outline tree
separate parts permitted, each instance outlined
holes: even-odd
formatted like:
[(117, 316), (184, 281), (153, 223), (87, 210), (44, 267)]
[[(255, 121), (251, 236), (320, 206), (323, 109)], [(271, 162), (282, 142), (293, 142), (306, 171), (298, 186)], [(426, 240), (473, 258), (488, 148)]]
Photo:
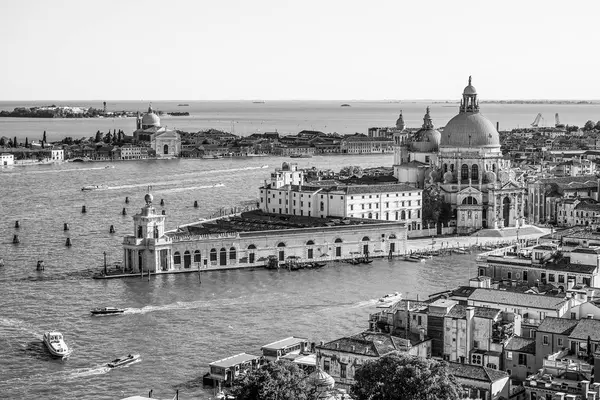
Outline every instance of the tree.
[(25, 143), (25, 147), (28, 148), (29, 148), (29, 146), (28, 137), (26, 137)]
[(6, 145), (4, 137), (0, 138), (0, 146), (4, 147)]
[(97, 143), (101, 142), (103, 137), (103, 134), (98, 130), (95, 137), (94, 142)]
[(596, 124), (594, 128), (599, 131), (600, 131), (600, 119)]
[(447, 222), (451, 217), (451, 205), (445, 201), (444, 197), (435, 186), (431, 186), (423, 190), (422, 195), (422, 218), (424, 225), (442, 223)]
[(343, 167), (340, 171), (340, 175), (351, 177), (354, 176), (359, 177), (359, 178), (363, 176), (363, 171), (361, 167), (359, 166), (345, 166), (347, 167)]
[(231, 389), (231, 394), (238, 400), (309, 400), (314, 398), (314, 389), (310, 387), (305, 372), (294, 363), (286, 360), (280, 360), (274, 363), (269, 362), (258, 369), (249, 372), (236, 378)]
[(420, 400), (456, 400), (461, 399), (463, 390), (454, 376), (450, 374), (446, 363), (430, 359), (426, 359), (400, 354), (393, 353), (385, 356), (375, 361), (368, 362), (359, 368), (355, 374), (355, 384), (350, 391), (355, 400), (399, 400), (403, 399)]
[(16, 147), (14, 148), (18, 147), (18, 143), (16, 135), (13, 140), (13, 147)]
[(46, 131), (44, 131), (43, 134), (42, 142), (47, 142)]
[(593, 130), (596, 125), (596, 123), (594, 121), (588, 120), (585, 124), (583, 128), (584, 131), (589, 131)]

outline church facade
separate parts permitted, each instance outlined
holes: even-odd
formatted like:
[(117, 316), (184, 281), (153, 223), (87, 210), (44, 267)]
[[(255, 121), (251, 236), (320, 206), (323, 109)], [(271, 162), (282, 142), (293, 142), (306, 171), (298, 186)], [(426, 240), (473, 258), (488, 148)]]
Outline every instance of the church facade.
[(526, 204), (525, 184), (511, 167), (510, 160), (504, 158), (500, 149), (499, 134), (493, 124), (480, 113), (478, 95), (469, 78), (469, 83), (464, 89), (458, 115), (452, 118), (441, 132), (434, 129), (428, 108), (424, 120), (423, 128), (401, 145), (396, 144), (394, 167), (394, 173), (398, 181), (420, 187), (427, 188), (442, 195), (445, 201), (451, 205), (452, 213), (452, 223), (456, 226), (458, 233), (464, 234), (484, 228), (500, 229), (504, 227), (518, 227), (524, 225), (524, 215)]
[(148, 142), (159, 158), (164, 157), (168, 158), (173, 157), (178, 157), (181, 153), (181, 139), (179, 133), (161, 126), (159, 117), (150, 106), (147, 112), (140, 117), (139, 114), (136, 120), (136, 129), (133, 134), (135, 143), (144, 142)]

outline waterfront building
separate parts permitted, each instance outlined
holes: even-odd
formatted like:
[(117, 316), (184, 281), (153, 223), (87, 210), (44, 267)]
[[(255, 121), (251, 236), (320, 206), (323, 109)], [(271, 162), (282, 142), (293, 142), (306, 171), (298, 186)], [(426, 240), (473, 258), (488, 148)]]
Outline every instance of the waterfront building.
[(509, 338), (505, 344), (503, 354), (503, 362), (501, 365), (501, 369), (507, 373), (513, 380), (524, 381), (532, 372), (536, 370), (536, 340), (532, 338), (527, 338), (516, 336), (513, 337)]
[(316, 346), (318, 368), (331, 375), (340, 388), (353, 386), (355, 373), (364, 363), (394, 352), (400, 352), (419, 357), (426, 358), (431, 355), (431, 340), (425, 336), (423, 332), (419, 334), (410, 333), (396, 336), (385, 333), (367, 331), (334, 340), (326, 343), (322, 342)]
[(263, 362), (262, 357), (244, 353), (241, 353), (236, 355), (212, 362), (209, 365), (209, 372), (203, 376), (203, 382), (205, 385), (216, 386), (231, 386), (234, 380), (240, 375), (259, 368)]
[(450, 362), (448, 364), (449, 372), (456, 378), (458, 383), (462, 386), (465, 392), (465, 399), (476, 399), (497, 400), (509, 398), (509, 375), (502, 371), (481, 366), (472, 365)]
[(362, 180), (363, 184), (348, 184), (333, 180), (306, 182), (304, 173), (297, 168), (297, 164), (284, 162), (281, 168), (272, 173), (270, 183), (266, 182), (260, 189), (260, 199), (259, 208), (265, 212), (301, 216), (355, 218), (380, 220), (385, 221), (400, 221), (406, 224), (409, 230), (421, 230), (422, 191), (414, 187), (392, 182), (365, 184), (369, 180)]
[(150, 105), (148, 111), (140, 117), (138, 113), (136, 120), (136, 129), (133, 133), (134, 141), (136, 143), (144, 142), (149, 143), (151, 148), (155, 151), (157, 157), (176, 157), (180, 155), (181, 151), (181, 139), (179, 133), (161, 126), (159, 117), (154, 111)]
[[(559, 253), (557, 244), (545, 243), (517, 252), (514, 246), (496, 250), (477, 256), (478, 275), (488, 277), (496, 281), (522, 282), (530, 287), (549, 284), (563, 293), (571, 291), (576, 286), (592, 288), (600, 287), (600, 247), (594, 247), (589, 241), (580, 246), (576, 238), (576, 233), (562, 239), (564, 245)], [(587, 240), (584, 237), (581, 241)]]
[(308, 339), (293, 337), (293, 336), (266, 345), (261, 348), (264, 359), (271, 361), (276, 361), (288, 354), (298, 354), (308, 352), (309, 348), (309, 344)]
[(50, 148), (49, 160), (57, 162), (60, 162), (65, 160), (64, 153), (64, 149), (53, 148), (51, 150)]
[(145, 198), (146, 204), (139, 213), (134, 216), (134, 234), (125, 236), (123, 243), (123, 267), (126, 272), (135, 273), (145, 272), (160, 273), (224, 269), (231, 268), (248, 268), (266, 266), (285, 267), (292, 258), (297, 262), (319, 262), (350, 259), (358, 255), (365, 257), (379, 257), (406, 254), (407, 228), (403, 222), (331, 217), (326, 218), (302, 217), (267, 213), (257, 210), (182, 226), (174, 231), (165, 232), (165, 215), (161, 215), (152, 204), (153, 197), (148, 193)]
[(364, 135), (356, 134), (357, 135), (348, 136), (342, 139), (340, 143), (340, 149), (341, 153), (354, 154), (369, 154), (373, 153), (390, 154), (394, 151), (392, 138), (382, 137), (368, 137)]
[(1, 153), (0, 156), (0, 166), (10, 166), (14, 165), (14, 155), (9, 153)]

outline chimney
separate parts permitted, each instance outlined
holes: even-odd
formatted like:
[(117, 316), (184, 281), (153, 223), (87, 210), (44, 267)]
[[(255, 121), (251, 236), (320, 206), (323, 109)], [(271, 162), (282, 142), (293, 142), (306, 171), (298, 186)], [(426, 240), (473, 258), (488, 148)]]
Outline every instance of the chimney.
[(469, 352), (472, 348), (473, 337), (472, 327), (474, 316), (475, 307), (471, 306), (467, 306), (469, 307), (466, 307), (466, 341), (467, 351)]
[(582, 391), (582, 395), (585, 397), (587, 396), (590, 386), (590, 381), (584, 380), (580, 382)]

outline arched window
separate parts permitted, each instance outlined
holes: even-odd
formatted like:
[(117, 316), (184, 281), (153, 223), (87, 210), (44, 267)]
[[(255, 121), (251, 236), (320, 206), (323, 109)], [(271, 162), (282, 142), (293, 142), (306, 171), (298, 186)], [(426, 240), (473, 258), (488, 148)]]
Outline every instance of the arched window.
[(215, 248), (214, 248), (210, 250), (210, 261), (212, 262), (216, 262), (217, 260), (217, 252)]
[(248, 249), (251, 250), (255, 250), (256, 248), (257, 247), (253, 244), (252, 244), (248, 246)]
[(372, 213), (369, 213), (368, 216), (369, 219), (372, 219)]
[(159, 238), (159, 231), (158, 226), (154, 226), (154, 238), (157, 239)]
[(478, 165), (474, 164), (471, 168), (471, 179), (474, 180), (478, 180), (479, 178), (479, 176)]
[(174, 264), (181, 264), (181, 256), (179, 252), (175, 252), (174, 255)]
[(137, 238), (141, 238), (143, 237), (143, 233), (142, 226), (138, 226), (137, 231)]
[(454, 172), (454, 164), (450, 164), (450, 172)]
[(322, 200), (320, 203), (320, 211), (324, 211), (324, 203)]
[(277, 247), (285, 247), (286, 246), (285, 243), (281, 242), (279, 243), (278, 243)]
[(467, 164), (463, 164), (461, 168), (461, 180), (468, 180), (469, 176), (469, 168)]
[(469, 197), (464, 198), (462, 202), (462, 204), (467, 205), (477, 205), (478, 203), (476, 199), (472, 196), (467, 196)]
[(231, 247), (229, 252), (229, 256), (230, 260), (235, 260), (237, 258), (236, 251), (235, 247)]
[(386, 212), (385, 215), (385, 219), (388, 220), (389, 220), (389, 212)]
[(395, 234), (391, 233), (393, 234), (390, 234), (389, 239), (396, 239), (397, 238)]
[(194, 253), (194, 262), (199, 263), (201, 262), (201, 252), (198, 250), (197, 249)]
[(495, 174), (496, 170), (496, 164), (493, 164), (492, 166), (492, 170)]
[(405, 220), (406, 218), (406, 214), (404, 210), (402, 210), (401, 213), (401, 220)]
[(362, 238), (362, 241), (370, 241), (370, 238), (367, 236), (366, 236)]
[(222, 265), (222, 266), (227, 264), (227, 252), (226, 248), (221, 248), (219, 254), (219, 264)]
[(253, 244), (252, 244), (248, 246), (249, 253), (248, 251), (248, 257), (249, 263), (254, 263), (255, 261), (255, 254), (256, 246)]
[(163, 154), (167, 155), (168, 153), (169, 155), (169, 148), (167, 144), (165, 144), (163, 148)]
[(336, 238), (338, 239), (335, 239), (335, 243), (341, 243), (344, 241), (340, 238)]
[(190, 251), (185, 250), (187, 251), (184, 252), (184, 268), (190, 268), (191, 264), (191, 255)]
[(444, 163), (443, 169), (444, 173), (448, 172), (448, 164)]
[(314, 245), (314, 241), (310, 240), (308, 241), (307, 241), (306, 245), (309, 246)]
[(398, 220), (399, 218), (399, 213), (397, 210), (395, 213), (395, 220)]

